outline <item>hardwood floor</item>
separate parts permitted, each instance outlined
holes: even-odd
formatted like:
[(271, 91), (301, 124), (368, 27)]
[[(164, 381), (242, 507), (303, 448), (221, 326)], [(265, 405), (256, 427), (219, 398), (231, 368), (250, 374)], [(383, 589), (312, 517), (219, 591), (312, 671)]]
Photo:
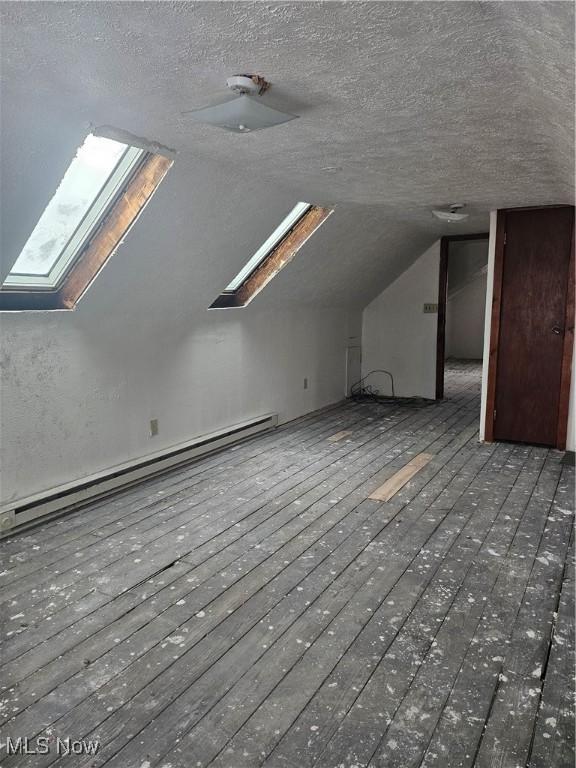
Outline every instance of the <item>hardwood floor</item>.
[[(281, 768), (537, 767), (560, 768), (574, 765), (574, 554), (573, 527), (574, 471), (560, 452), (519, 444), (480, 444), (477, 435), (480, 380), (479, 365), (454, 362), (447, 369), (446, 400), (418, 408), (348, 403), (298, 421), (1, 543), (0, 612), (3, 642), (0, 660), (1, 767), (28, 766), (135, 768)], [(386, 502), (368, 497), (419, 454), (432, 457)], [(17, 737), (28, 737), (30, 750), (41, 746), (38, 735), (50, 738), (47, 754), (7, 754)], [(67, 739), (100, 741), (96, 754), (62, 755)]]

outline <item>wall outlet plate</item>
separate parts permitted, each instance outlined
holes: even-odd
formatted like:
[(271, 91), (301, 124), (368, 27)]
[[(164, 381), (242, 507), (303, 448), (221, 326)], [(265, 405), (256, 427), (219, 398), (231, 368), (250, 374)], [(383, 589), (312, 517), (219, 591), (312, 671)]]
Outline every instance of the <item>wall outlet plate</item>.
[(305, 376), (304, 381), (303, 388), (306, 389), (308, 388), (308, 378), (306, 377)]
[(426, 313), (437, 313), (438, 311), (438, 304), (436, 303), (424, 303), (423, 308), (423, 312)]
[(158, 419), (154, 419), (150, 420), (150, 437), (152, 437), (158, 435)]

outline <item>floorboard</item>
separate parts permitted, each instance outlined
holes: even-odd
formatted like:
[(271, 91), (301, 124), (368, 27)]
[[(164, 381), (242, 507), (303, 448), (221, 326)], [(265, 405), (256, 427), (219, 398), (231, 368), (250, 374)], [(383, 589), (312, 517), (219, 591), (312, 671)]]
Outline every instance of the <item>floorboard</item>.
[[(449, 766), (566, 768), (574, 764), (574, 573), (573, 569), (574, 469), (559, 452), (535, 446), (478, 443), (480, 368), (473, 362), (451, 361), (446, 366), (446, 399), (422, 407), (349, 402), (327, 409), (89, 505), (1, 543), (0, 610), (0, 754), (2, 767), (147, 768), (405, 768)], [(7, 754), (7, 738), (46, 736), (52, 740), (47, 754)], [(65, 756), (56, 752), (56, 738), (98, 740), (97, 754)]]

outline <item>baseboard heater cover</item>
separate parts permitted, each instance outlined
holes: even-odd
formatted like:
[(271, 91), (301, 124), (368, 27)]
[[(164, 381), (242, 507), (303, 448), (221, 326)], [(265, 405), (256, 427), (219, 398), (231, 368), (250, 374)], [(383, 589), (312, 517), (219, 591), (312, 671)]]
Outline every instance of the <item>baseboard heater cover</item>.
[(278, 414), (268, 414), (198, 438), (143, 458), (103, 471), (77, 482), (64, 485), (50, 491), (21, 499), (14, 503), (4, 505), (0, 511), (0, 538), (7, 536), (38, 523), (40, 519), (70, 511), (139, 481), (185, 464), (233, 444), (275, 428), (278, 424)]

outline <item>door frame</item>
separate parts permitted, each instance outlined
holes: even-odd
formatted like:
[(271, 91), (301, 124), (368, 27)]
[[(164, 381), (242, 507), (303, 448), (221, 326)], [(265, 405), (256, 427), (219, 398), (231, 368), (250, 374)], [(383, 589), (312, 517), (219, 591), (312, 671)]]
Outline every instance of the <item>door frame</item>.
[(451, 242), (482, 240), (489, 240), (489, 232), (445, 236), (441, 238), (440, 247), (439, 285), (438, 296), (437, 335), (436, 370), (436, 382), (435, 393), (436, 399), (443, 399), (444, 395), (445, 351), (447, 293), (448, 281), (449, 247)]
[(505, 242), (506, 213), (516, 211), (539, 210), (552, 208), (563, 209), (568, 208), (572, 210), (572, 226), (571, 245), (564, 325), (564, 335), (562, 365), (555, 447), (564, 451), (566, 444), (571, 376), (571, 370), (574, 341), (574, 319), (575, 307), (574, 294), (575, 288), (574, 263), (574, 206), (564, 205), (551, 205), (549, 206), (532, 206), (517, 208), (498, 209), (496, 223), (493, 290), (490, 331), (490, 344), (488, 366), (484, 438), (486, 442), (494, 442), (494, 414), (496, 398), (497, 369), (500, 333), (500, 321)]

